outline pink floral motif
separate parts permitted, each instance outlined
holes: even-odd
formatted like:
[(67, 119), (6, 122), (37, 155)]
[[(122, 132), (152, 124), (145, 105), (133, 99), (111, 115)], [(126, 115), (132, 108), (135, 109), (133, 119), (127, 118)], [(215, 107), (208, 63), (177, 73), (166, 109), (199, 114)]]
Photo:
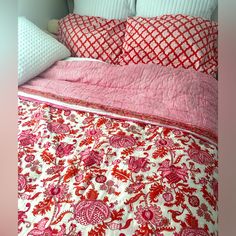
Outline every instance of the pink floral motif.
[(46, 227), (46, 225), (49, 220), (50, 219), (46, 217), (41, 220), (40, 221), (39, 223), (35, 224), (34, 230), (33, 228), (27, 235), (28, 236), (63, 236), (65, 231), (65, 225), (63, 225), (62, 224), (61, 229), (59, 233), (58, 230), (54, 230), (50, 227)]
[(169, 149), (173, 148), (174, 147), (174, 143), (172, 139), (166, 138), (164, 139), (158, 139), (156, 142), (157, 149), (158, 148), (163, 147)]
[(199, 198), (196, 196), (189, 196), (189, 202), (192, 207), (198, 207), (200, 203)]
[(26, 188), (27, 181), (25, 176), (21, 175), (19, 175), (18, 178), (18, 191), (20, 191), (24, 190), (25, 186)]
[(95, 225), (109, 218), (110, 214), (110, 212), (109, 208), (104, 202), (97, 200), (86, 200), (82, 201), (75, 206), (74, 215), (75, 213), (75, 219), (82, 225)]
[(53, 123), (49, 123), (47, 127), (49, 131), (57, 134), (62, 134), (69, 133), (70, 131), (70, 129), (68, 125), (55, 122), (51, 122)]
[(167, 192), (162, 195), (164, 200), (167, 202), (169, 202), (173, 201), (174, 198), (171, 192)]
[(68, 191), (69, 187), (65, 184), (58, 185), (50, 184), (49, 184), (45, 191), (45, 195), (47, 195), (49, 197), (57, 197), (59, 199), (63, 199), (68, 193)]
[(34, 155), (27, 155), (25, 158), (26, 163), (27, 162), (31, 162), (34, 161), (35, 157)]
[(150, 167), (146, 166), (148, 165), (148, 160), (145, 158), (138, 158), (133, 156), (132, 155), (128, 161), (128, 169), (135, 173), (141, 172), (139, 171), (145, 172), (150, 170)]
[(205, 165), (209, 165), (213, 163), (213, 157), (207, 152), (199, 149), (193, 148), (192, 148), (188, 150), (189, 157), (194, 161), (199, 164)]
[(103, 175), (98, 175), (95, 180), (96, 180), (97, 183), (105, 183), (107, 179), (107, 177)]
[(187, 229), (183, 229), (180, 235), (181, 236), (210, 236), (204, 229), (196, 228), (198, 229), (185, 228)]
[(143, 225), (150, 222), (151, 223), (154, 225), (158, 226), (158, 227), (162, 226), (163, 220), (161, 209), (159, 206), (157, 206), (151, 205), (150, 207), (146, 207), (140, 206), (137, 207), (137, 211), (135, 213), (135, 218), (138, 222), (139, 224), (143, 224)]
[(136, 144), (136, 140), (131, 136), (128, 136), (121, 133), (122, 134), (115, 135), (113, 136), (109, 139), (110, 145), (116, 148), (126, 148), (134, 146)]
[(115, 188), (113, 187), (118, 187), (117, 184), (116, 186), (112, 180), (108, 180), (107, 182), (102, 185), (101, 185), (100, 189), (103, 190), (107, 190), (105, 191), (109, 194), (111, 194), (115, 193)]
[(175, 165), (170, 165), (170, 160), (164, 160), (166, 161), (162, 162), (161, 167), (157, 170), (162, 172), (161, 174), (163, 178), (167, 178), (170, 184), (175, 183), (177, 183), (182, 180), (183, 181), (187, 181), (188, 174), (187, 172), (187, 168), (185, 164), (182, 164), (182, 169), (181, 167), (173, 166)]
[(25, 130), (27, 131), (22, 131), (18, 139), (20, 143), (20, 145), (24, 146), (28, 146), (29, 145), (33, 146), (34, 144), (37, 140), (36, 134), (35, 136), (30, 130)]
[(96, 164), (96, 165), (100, 165), (101, 162), (103, 158), (104, 153), (99, 153), (98, 151), (90, 150), (90, 148), (87, 148), (86, 150), (80, 153), (82, 158), (83, 163), (84, 161), (84, 166), (87, 167), (89, 167)]
[[(18, 230), (19, 236), (57, 236), (108, 235), (112, 234), (121, 236), (148, 235), (162, 236), (166, 235), (185, 236), (217, 236), (217, 208), (218, 186), (217, 157), (217, 145), (204, 140), (204, 134), (198, 137), (187, 131), (181, 131), (177, 128), (168, 128), (163, 125), (157, 125), (121, 119), (75, 110), (67, 110), (40, 102), (34, 102), (20, 99), (19, 108), (19, 164), (18, 169), (19, 207)], [(33, 116), (39, 111), (46, 111), (43, 116)]]
[(63, 158), (62, 157), (70, 155), (73, 149), (74, 149), (74, 145), (72, 144), (68, 144), (63, 142), (59, 144), (56, 149), (56, 154), (59, 158)]
[(102, 135), (102, 131), (99, 129), (90, 129), (86, 131), (86, 136), (88, 137), (92, 137), (96, 140), (100, 140), (99, 139)]

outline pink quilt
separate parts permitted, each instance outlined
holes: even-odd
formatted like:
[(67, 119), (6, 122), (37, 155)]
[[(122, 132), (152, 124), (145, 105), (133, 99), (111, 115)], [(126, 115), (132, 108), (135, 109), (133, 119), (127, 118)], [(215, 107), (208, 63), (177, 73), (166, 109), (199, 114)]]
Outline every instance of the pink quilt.
[[(131, 65), (123, 67), (97, 62), (88, 62), (59, 62), (38, 77), (19, 88), (19, 176), (18, 180), (19, 204), (18, 233), (23, 236), (49, 235), (58, 236), (139, 236), (143, 235), (168, 236), (216, 236), (218, 231), (217, 222), (218, 176), (217, 161), (217, 81), (210, 76), (190, 70), (174, 69), (153, 65)], [(91, 112), (82, 108), (95, 109), (99, 112)]]

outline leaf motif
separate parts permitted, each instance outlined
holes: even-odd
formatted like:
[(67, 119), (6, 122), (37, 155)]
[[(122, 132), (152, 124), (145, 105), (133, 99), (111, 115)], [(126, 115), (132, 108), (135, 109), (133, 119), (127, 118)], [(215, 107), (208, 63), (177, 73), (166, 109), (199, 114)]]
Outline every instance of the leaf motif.
[(185, 199), (184, 200), (184, 195), (182, 193), (178, 192), (176, 194), (175, 202), (171, 203), (165, 203), (164, 205), (168, 207), (171, 207), (175, 205), (176, 206), (178, 206), (183, 203)]
[(176, 158), (176, 159), (174, 163), (174, 164), (178, 164), (181, 160), (184, 155), (184, 154), (180, 155)]
[(42, 159), (46, 164), (50, 164), (54, 162), (55, 161), (55, 157), (50, 152), (46, 150), (44, 150), (41, 155)]
[(107, 122), (107, 119), (103, 117), (101, 118), (99, 118), (97, 124), (98, 129), (100, 127)]
[(136, 195), (125, 202), (125, 205), (131, 204), (137, 201), (143, 194), (144, 193), (140, 193)]
[(151, 201), (156, 202), (157, 202), (157, 197), (161, 194), (162, 194), (164, 190), (164, 186), (161, 185), (157, 183), (156, 183), (152, 185), (150, 189), (150, 197)]
[(161, 147), (157, 149), (153, 154), (153, 158), (155, 159), (159, 158), (163, 158), (168, 152), (168, 150), (167, 150), (163, 147)]
[(71, 213), (71, 211), (66, 211), (62, 213), (56, 220), (52, 222), (52, 225), (58, 224), (63, 218), (66, 214)]
[(112, 211), (111, 216), (111, 217), (113, 221), (118, 220), (122, 220), (122, 217), (124, 213), (124, 209), (120, 209), (119, 211), (115, 210)]
[(26, 192), (34, 192), (35, 188), (36, 190), (37, 185), (34, 185), (28, 184), (25, 189)]
[(88, 137), (80, 142), (79, 146), (81, 147), (85, 145), (87, 146), (91, 144), (93, 142), (93, 138), (91, 137), (92, 136)]
[(87, 194), (87, 199), (92, 200), (96, 200), (98, 196), (98, 192), (96, 190), (92, 189), (91, 188)]
[(52, 198), (45, 198), (44, 200), (40, 202), (35, 206), (33, 210), (33, 214), (34, 216), (37, 215), (44, 215), (49, 211), (50, 211), (53, 204)]
[(71, 166), (70, 169), (69, 167), (64, 177), (64, 182), (69, 182), (70, 179), (78, 174), (78, 170), (75, 166)]
[(186, 217), (186, 221), (191, 228), (198, 228), (198, 220), (196, 219), (197, 218), (189, 214), (187, 214)]
[(123, 182), (127, 182), (130, 177), (130, 173), (129, 173), (125, 170), (118, 169), (118, 167), (114, 167), (112, 171), (112, 175), (119, 180), (121, 180)]
[(203, 196), (211, 206), (215, 209), (216, 209), (217, 203), (217, 202), (214, 197), (215, 196), (213, 196), (207, 191), (206, 186), (203, 186), (202, 189)]
[(105, 232), (107, 228), (107, 226), (103, 223), (101, 224), (100, 224), (96, 226), (94, 226), (96, 227), (88, 232), (88, 236), (105, 236)]
[(134, 150), (134, 149), (135, 148), (131, 147), (129, 148), (128, 148), (124, 150), (123, 150), (121, 154), (125, 156), (128, 156), (133, 154)]

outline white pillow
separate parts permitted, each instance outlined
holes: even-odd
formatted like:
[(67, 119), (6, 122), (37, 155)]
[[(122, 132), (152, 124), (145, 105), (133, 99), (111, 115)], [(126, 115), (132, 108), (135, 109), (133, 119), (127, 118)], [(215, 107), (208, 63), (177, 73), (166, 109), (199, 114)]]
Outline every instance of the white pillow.
[(22, 84), (33, 78), (48, 68), (57, 61), (66, 58), (70, 56), (70, 52), (65, 46), (49, 35), (40, 29), (30, 21), (23, 17), (18, 17), (18, 85)]
[(137, 0), (74, 0), (74, 13), (77, 14), (84, 16), (91, 16), (102, 17), (108, 19), (125, 19), (129, 17), (130, 16), (134, 16), (135, 14), (135, 1)]
[(137, 0), (136, 9), (136, 16), (149, 17), (153, 17), (162, 15), (167, 14), (181, 14), (193, 16), (198, 17), (200, 17), (211, 20), (212, 15), (218, 4), (218, 0)]

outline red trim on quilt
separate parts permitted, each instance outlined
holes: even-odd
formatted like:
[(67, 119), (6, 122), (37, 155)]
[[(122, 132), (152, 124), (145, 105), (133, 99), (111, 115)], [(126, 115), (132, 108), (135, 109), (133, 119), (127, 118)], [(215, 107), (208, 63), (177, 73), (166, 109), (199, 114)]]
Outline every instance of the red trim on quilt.
[[(54, 94), (42, 92), (32, 89), (20, 87), (19, 91), (34, 95), (39, 95), (44, 97), (73, 105), (78, 105), (95, 109), (99, 109), (108, 112), (114, 113), (118, 115), (131, 117), (132, 118), (140, 119), (145, 121), (146, 120), (153, 122), (159, 123), (163, 125), (175, 126), (176, 127), (191, 131), (192, 132), (210, 139), (217, 144), (218, 140), (218, 136), (213, 132), (209, 130), (200, 128), (196, 126), (173, 120), (157, 116), (144, 114), (126, 110), (123, 110), (103, 105), (72, 98), (65, 98)], [(24, 97), (24, 99), (29, 99), (26, 97)], [(23, 97), (22, 95), (21, 98)]]

